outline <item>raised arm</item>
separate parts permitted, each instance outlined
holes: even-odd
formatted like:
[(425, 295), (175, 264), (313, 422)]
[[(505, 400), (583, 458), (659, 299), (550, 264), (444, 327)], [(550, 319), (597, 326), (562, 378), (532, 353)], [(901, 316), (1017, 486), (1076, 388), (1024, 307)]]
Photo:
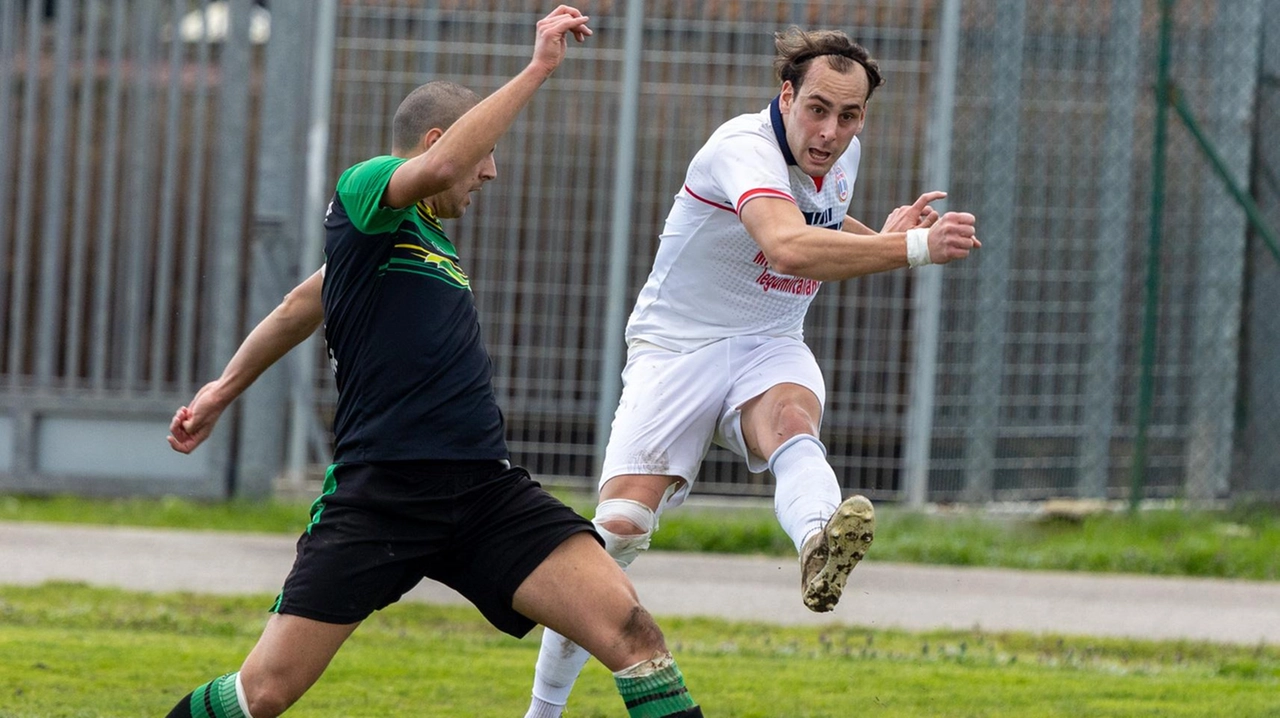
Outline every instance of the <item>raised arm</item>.
[(927, 229), (923, 227), (878, 233), (863, 233), (856, 230), (862, 224), (852, 225), (846, 217), (843, 231), (809, 226), (794, 203), (783, 199), (761, 197), (750, 201), (740, 208), (739, 217), (748, 232), (758, 244), (773, 270), (788, 275), (824, 281), (837, 281), (909, 266), (908, 257), (908, 231), (928, 233), (917, 240), (926, 241), (927, 257), (931, 263), (945, 263), (968, 256), (970, 251), (981, 246), (975, 234), (974, 215), (948, 211)]
[(447, 189), (463, 179), (494, 147), (538, 89), (564, 59), (569, 33), (580, 42), (593, 33), (586, 24), (590, 19), (575, 8), (562, 5), (538, 22), (533, 59), (518, 75), (458, 119), (429, 150), (407, 161), (392, 174), (383, 197), (384, 206), (402, 208)]
[(219, 378), (203, 386), (187, 406), (180, 407), (171, 422), (168, 441), (173, 450), (188, 454), (207, 439), (223, 411), (268, 368), (317, 329), (324, 319), (321, 298), (323, 271), (317, 271), (287, 294), (281, 303), (250, 332), (228, 363)]

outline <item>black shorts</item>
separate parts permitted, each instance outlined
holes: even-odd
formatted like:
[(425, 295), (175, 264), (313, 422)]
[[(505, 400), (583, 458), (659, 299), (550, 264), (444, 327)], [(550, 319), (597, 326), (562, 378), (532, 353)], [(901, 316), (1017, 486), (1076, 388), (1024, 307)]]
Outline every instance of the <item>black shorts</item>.
[(512, 609), (514, 592), (557, 546), (576, 533), (591, 532), (600, 542), (592, 524), (543, 490), (524, 469), (494, 461), (400, 462), (334, 464), (326, 477), (324, 491), (312, 507), (312, 521), (297, 543), (297, 558), (272, 611), (335, 624), (355, 623), (398, 600), (425, 576), (451, 587), (470, 600), (495, 627), (514, 636), (525, 636), (536, 623)]

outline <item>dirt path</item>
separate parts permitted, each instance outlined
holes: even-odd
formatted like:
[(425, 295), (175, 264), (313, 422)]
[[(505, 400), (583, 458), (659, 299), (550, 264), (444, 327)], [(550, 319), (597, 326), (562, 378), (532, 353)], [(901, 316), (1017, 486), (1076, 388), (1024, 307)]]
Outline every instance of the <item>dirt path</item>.
[[(854, 572), (842, 603), (830, 614), (812, 614), (802, 607), (798, 589), (798, 567), (794, 561), (772, 558), (650, 552), (636, 562), (629, 572), (647, 608), (656, 615), (695, 615), (792, 625), (838, 624), (919, 630), (949, 628), (1165, 639), (1194, 639), (1228, 643), (1280, 645), (1280, 583), (955, 568), (867, 562)], [(275, 594), (293, 561), (294, 538), (265, 535), (0, 522), (0, 583), (26, 585), (61, 579), (137, 590)], [(465, 603), (446, 587), (426, 581), (408, 596), (412, 600), (441, 603)]]

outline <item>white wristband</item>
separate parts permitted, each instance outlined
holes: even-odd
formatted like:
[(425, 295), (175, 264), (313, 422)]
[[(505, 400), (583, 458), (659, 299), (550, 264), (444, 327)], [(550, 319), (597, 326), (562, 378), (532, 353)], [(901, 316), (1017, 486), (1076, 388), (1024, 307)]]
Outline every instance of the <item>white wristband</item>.
[(928, 247), (928, 236), (929, 230), (925, 228), (915, 228), (907, 231), (906, 242), (907, 258), (909, 267), (914, 268), (927, 265), (932, 263)]

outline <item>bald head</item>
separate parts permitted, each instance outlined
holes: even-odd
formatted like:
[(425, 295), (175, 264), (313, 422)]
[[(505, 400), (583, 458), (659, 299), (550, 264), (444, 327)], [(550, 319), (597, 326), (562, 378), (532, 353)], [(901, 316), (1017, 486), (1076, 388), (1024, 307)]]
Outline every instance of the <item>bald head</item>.
[(434, 81), (420, 86), (411, 92), (400, 104), (393, 119), (393, 153), (399, 156), (406, 156), (411, 153), (425, 134), (433, 128), (445, 130), (480, 101), (479, 96), (468, 88), (449, 81)]

